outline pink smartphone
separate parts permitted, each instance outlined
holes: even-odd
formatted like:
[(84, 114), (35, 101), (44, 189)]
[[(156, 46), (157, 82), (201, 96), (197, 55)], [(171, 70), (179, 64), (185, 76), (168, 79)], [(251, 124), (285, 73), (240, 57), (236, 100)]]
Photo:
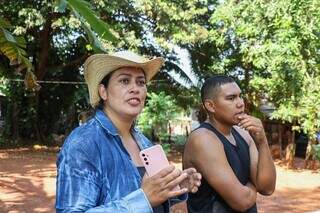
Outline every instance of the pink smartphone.
[[(143, 163), (147, 173), (149, 177), (150, 177), (154, 175), (166, 167), (170, 165), (165, 153), (161, 145), (155, 145), (153, 146), (148, 148), (141, 151), (140, 152), (140, 157)], [(178, 184), (177, 186), (172, 189), (175, 191), (180, 189), (179, 185)]]
[(147, 173), (150, 177), (154, 175), (166, 167), (170, 165), (169, 162), (161, 145), (155, 145), (153, 146), (148, 148), (141, 151), (140, 152), (140, 157), (143, 163)]

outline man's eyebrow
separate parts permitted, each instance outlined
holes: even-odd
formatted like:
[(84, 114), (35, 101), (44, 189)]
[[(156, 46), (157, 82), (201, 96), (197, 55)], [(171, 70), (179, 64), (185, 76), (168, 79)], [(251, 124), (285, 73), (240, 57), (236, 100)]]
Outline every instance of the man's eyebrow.
[(225, 95), (226, 97), (233, 96), (237, 96), (238, 94), (233, 93), (229, 94), (231, 93)]
[(227, 94), (224, 96), (228, 98), (229, 97), (236, 97), (241, 96), (242, 93), (228, 93), (230, 94)]

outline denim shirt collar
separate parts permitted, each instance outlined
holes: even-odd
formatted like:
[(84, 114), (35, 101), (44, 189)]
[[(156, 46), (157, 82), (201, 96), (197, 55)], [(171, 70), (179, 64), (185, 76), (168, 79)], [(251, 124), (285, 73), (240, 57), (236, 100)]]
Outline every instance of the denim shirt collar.
[[(119, 136), (118, 130), (117, 129), (112, 122), (108, 116), (101, 110), (97, 110), (95, 114), (95, 119), (99, 122), (103, 129), (104, 129), (110, 134), (114, 136)], [(137, 142), (137, 143), (141, 150), (146, 148), (150, 146), (148, 142), (147, 144), (144, 139), (140, 137), (143, 137), (141, 132), (135, 127), (133, 127), (132, 129), (131, 127), (132, 133), (133, 135)]]
[(101, 110), (97, 110), (95, 114), (95, 118), (106, 131), (110, 134), (114, 136), (120, 135), (118, 133), (118, 131), (117, 129), (106, 114)]

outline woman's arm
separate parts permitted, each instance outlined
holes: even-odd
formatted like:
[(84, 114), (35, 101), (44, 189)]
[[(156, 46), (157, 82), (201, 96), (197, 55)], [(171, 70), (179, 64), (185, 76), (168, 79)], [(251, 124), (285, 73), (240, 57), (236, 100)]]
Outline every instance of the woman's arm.
[[(102, 187), (110, 187), (109, 181), (105, 177), (101, 177), (100, 173), (97, 168), (96, 162), (88, 152), (88, 149), (84, 148), (84, 146), (79, 144), (74, 143), (72, 144), (66, 144), (59, 155), (57, 163), (58, 172), (57, 176), (56, 203), (56, 212), (90, 212), (94, 213), (103, 212), (118, 212), (147, 213), (152, 212), (152, 208), (143, 190), (138, 189), (119, 199), (108, 202), (103, 205), (97, 206), (101, 197), (101, 191)], [(110, 196), (107, 192), (106, 199)], [(94, 155), (95, 158), (98, 155)]]

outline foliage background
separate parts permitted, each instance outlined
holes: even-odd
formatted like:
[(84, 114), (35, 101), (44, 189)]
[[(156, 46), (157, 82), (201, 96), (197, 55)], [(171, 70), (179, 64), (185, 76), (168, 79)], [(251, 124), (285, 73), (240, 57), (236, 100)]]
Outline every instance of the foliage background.
[[(35, 139), (44, 143), (49, 143), (51, 134), (66, 134), (77, 125), (77, 113), (89, 107), (86, 87), (82, 84), (77, 85), (51, 84), (40, 83), (41, 90), (33, 79), (45, 81), (75, 81), (83, 82), (82, 64), (89, 55), (98, 52), (109, 52), (121, 49), (128, 49), (151, 56), (164, 56), (167, 61), (163, 69), (148, 87), (150, 94), (148, 104), (140, 122), (147, 133), (152, 126), (160, 132), (164, 131), (157, 122), (163, 122), (174, 117), (176, 110), (164, 115), (154, 113), (149, 106), (154, 103), (158, 103), (161, 99), (173, 109), (189, 110), (199, 106), (199, 89), (204, 79), (213, 74), (227, 74), (235, 77), (241, 86), (245, 95), (248, 112), (257, 112), (262, 102), (272, 102), (276, 108), (271, 118), (292, 123), (294, 131), (302, 131), (309, 135), (311, 143), (315, 143), (314, 136), (320, 128), (320, 112), (319, 108), (320, 86), (320, 50), (320, 2), (316, 0), (273, 0), (269, 1), (253, 0), (238, 1), (234, 0), (219, 1), (211, 0), (179, 0), (175, 1), (157, 0), (128, 0), (118, 1), (98, 0), (26, 1), (2, 1), (0, 12), (0, 39), (1, 47), (0, 64), (1, 90), (6, 96), (5, 127), (4, 136), (17, 140), (21, 138)], [(176, 46), (188, 51), (192, 68), (192, 74), (196, 76), (198, 84), (194, 84), (180, 65)], [(190, 86), (180, 85), (169, 73), (176, 73)], [(21, 82), (8, 81), (8, 79), (25, 79), (27, 90)], [(162, 112), (162, 105), (158, 105)]]

